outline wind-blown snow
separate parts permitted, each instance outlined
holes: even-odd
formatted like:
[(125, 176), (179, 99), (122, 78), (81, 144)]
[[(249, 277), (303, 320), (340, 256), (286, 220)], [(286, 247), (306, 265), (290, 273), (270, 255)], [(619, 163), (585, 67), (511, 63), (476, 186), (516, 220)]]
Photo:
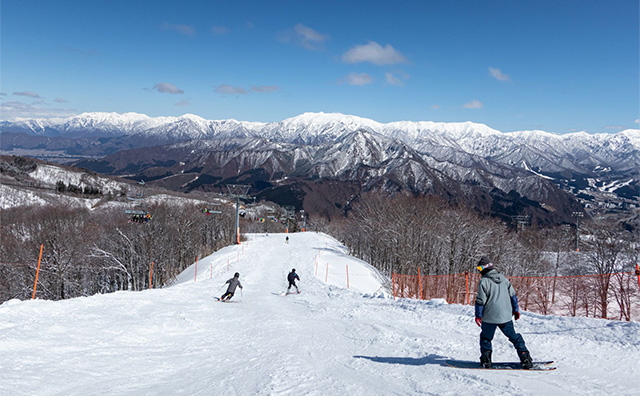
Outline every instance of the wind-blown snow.
[[(124, 292), (60, 301), (8, 301), (0, 306), (0, 395), (440, 395), (637, 395), (640, 383), (637, 373), (640, 356), (640, 324), (585, 318), (555, 317), (524, 313), (515, 328), (522, 333), (535, 359), (555, 359), (558, 370), (550, 372), (460, 370), (444, 366), (444, 359), (478, 360), (478, 333), (471, 306), (449, 305), (442, 301), (394, 300), (381, 290), (381, 277), (368, 265), (347, 255), (344, 246), (322, 233), (289, 234), (289, 245), (282, 234), (249, 236), (250, 241), (240, 246), (230, 246), (196, 263), (184, 272), (173, 287), (139, 292)], [(238, 303), (218, 303), (212, 297), (223, 293), (222, 284), (237, 270), (245, 288), (232, 299)], [(494, 360), (515, 360), (515, 352), (505, 337), (497, 333), (494, 345)], [(302, 295), (279, 296), (286, 288), (286, 273), (294, 266), (300, 274)], [(346, 290), (346, 264), (349, 268), (350, 289)]]

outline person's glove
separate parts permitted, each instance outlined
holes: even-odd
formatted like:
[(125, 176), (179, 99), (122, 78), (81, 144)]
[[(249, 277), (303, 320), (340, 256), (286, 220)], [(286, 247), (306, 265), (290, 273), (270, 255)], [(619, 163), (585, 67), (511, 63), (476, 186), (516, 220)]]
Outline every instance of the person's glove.
[(482, 323), (482, 318), (478, 317), (476, 317), (475, 320), (476, 323), (480, 328)]
[(516, 321), (517, 320), (520, 318), (520, 314), (519, 311), (514, 311), (513, 315)]

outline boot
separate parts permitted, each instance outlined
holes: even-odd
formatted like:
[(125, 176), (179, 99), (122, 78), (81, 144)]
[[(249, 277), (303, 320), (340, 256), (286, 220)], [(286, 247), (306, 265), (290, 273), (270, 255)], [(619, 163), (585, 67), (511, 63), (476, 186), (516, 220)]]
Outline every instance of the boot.
[(491, 357), (492, 351), (490, 350), (482, 350), (481, 353), (480, 361), (482, 369), (483, 368), (492, 368)]
[(533, 365), (532, 359), (528, 351), (519, 351), (518, 354), (520, 359), (521, 365), (523, 369), (531, 369)]

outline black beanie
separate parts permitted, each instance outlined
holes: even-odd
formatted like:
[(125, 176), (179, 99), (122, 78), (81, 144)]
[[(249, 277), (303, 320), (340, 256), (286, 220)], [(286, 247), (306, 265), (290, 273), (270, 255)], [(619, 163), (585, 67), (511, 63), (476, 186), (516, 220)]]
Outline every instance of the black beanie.
[(486, 267), (488, 263), (489, 265), (491, 262), (492, 261), (488, 259), (490, 258), (486, 256), (482, 256), (482, 257), (478, 263), (478, 265), (479, 265)]

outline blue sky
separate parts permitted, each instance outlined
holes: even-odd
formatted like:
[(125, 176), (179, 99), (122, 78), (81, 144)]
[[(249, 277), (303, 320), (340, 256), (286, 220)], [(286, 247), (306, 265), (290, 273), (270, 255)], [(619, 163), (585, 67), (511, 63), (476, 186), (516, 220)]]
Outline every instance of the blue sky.
[(236, 119), (246, 121), (277, 121), (306, 112), (337, 112), (370, 118), (380, 122), (408, 121), (478, 122), (503, 131), (540, 129), (559, 134), (582, 130), (592, 133), (611, 132), (640, 127), (639, 35), (639, 8), (637, 0), (595, 1), (345, 1), (184, 1), (88, 0), (66, 1), (3, 0), (1, 4), (0, 119), (67, 116), (85, 112), (136, 112), (154, 116), (177, 116), (189, 113), (208, 119)]

